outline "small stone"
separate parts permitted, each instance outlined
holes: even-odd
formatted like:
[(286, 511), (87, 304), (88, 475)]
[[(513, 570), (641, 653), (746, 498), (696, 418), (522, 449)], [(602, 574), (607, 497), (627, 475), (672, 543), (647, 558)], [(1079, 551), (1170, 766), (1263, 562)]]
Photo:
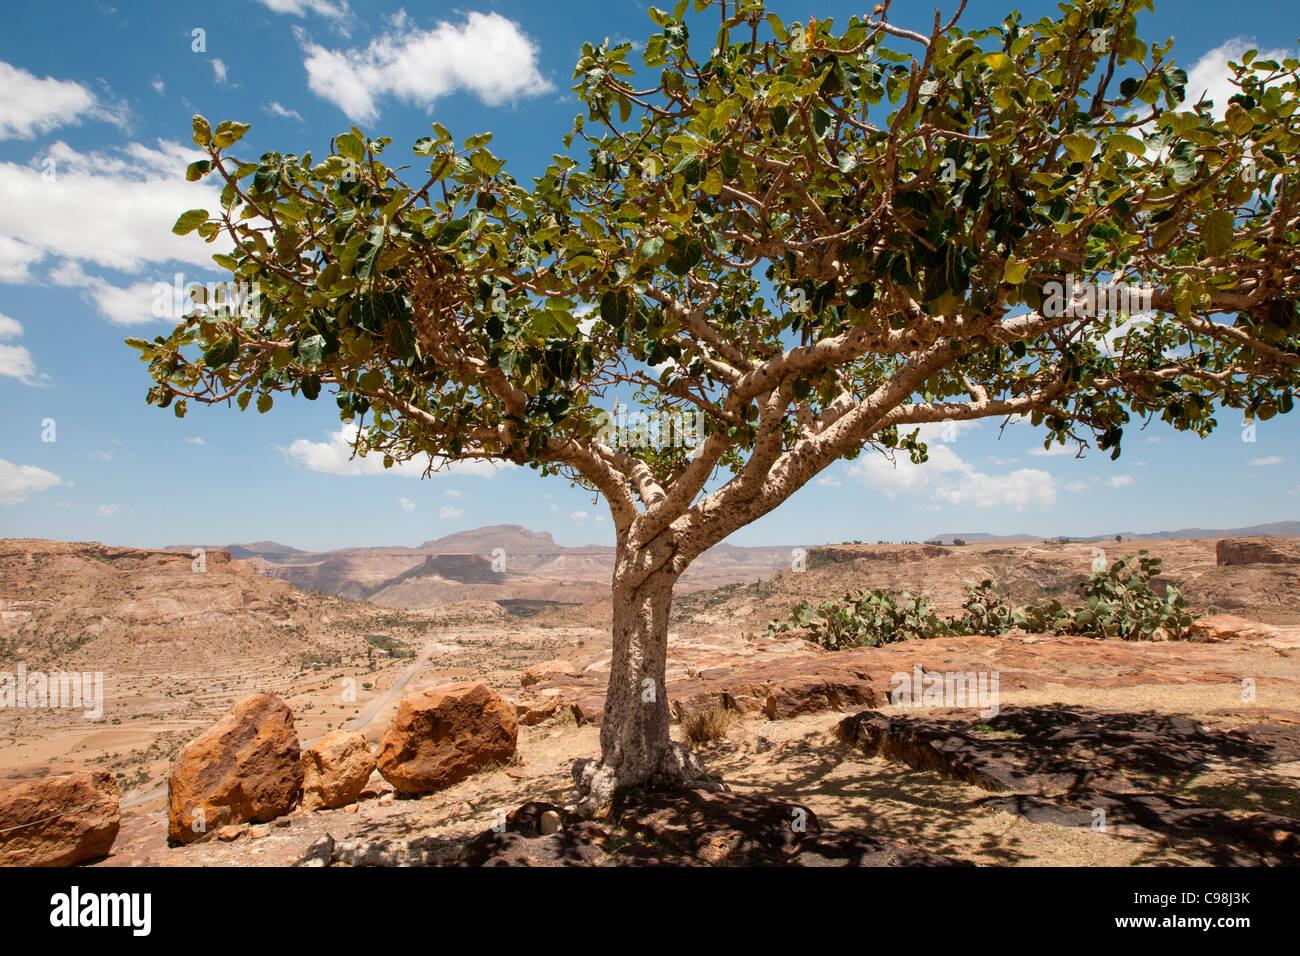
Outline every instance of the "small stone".
[(223, 842), (231, 842), (235, 840), (249, 832), (248, 827), (240, 825), (227, 825), (220, 828), (217, 832), (217, 838)]
[(395, 796), (393, 792), (386, 792), (378, 798), (378, 804), (381, 806), (387, 806), (393, 804), (395, 800)]
[(358, 805), (354, 803), (355, 804), (350, 804), (343, 808), (344, 812), (355, 814), (358, 812)]
[(553, 834), (561, 829), (561, 816), (555, 811), (549, 810), (544, 812), (540, 815), (539, 822), (539, 832), (544, 836)]

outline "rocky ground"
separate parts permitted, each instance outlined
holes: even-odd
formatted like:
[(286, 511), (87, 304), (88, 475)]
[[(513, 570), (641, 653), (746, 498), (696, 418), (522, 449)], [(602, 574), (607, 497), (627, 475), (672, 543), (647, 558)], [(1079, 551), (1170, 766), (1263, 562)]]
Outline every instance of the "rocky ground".
[[(1210, 603), (1269, 627), (1223, 618), (1196, 643), (1122, 642), (1038, 635), (944, 638), (832, 653), (789, 635), (765, 639), (761, 626), (803, 597), (822, 599), (852, 587), (888, 586), (927, 593), (944, 609), (956, 609), (963, 578), (993, 577), (1025, 592), (1067, 590), (1090, 571), (1093, 545), (996, 545), (813, 554), (805, 572), (787, 571), (760, 584), (700, 593), (678, 604), (671, 634), (669, 687), (680, 739), (689, 733), (710, 772), (727, 783), (731, 794), (683, 796), (630, 795), (608, 820), (582, 824), (566, 815), (573, 761), (596, 754), (608, 646), (607, 605), (517, 619), (480, 605), (401, 614), (243, 576), (236, 562), (201, 581), (158, 551), (106, 558), (4, 541), (0, 561), (7, 606), (31, 615), (5, 621), (5, 661), (24, 648), (28, 666), (106, 668), (106, 715), (97, 727), (69, 713), (5, 711), (4, 767), (34, 766), (69, 758), (116, 773), (123, 792), (121, 830), (103, 866), (452, 863), (721, 864), (731, 863), (1293, 864), (1300, 853), (1300, 639), (1297, 565), (1267, 561), (1219, 565), (1213, 541), (1141, 543), (1165, 559), (1165, 575), (1192, 594), (1199, 580)], [(181, 747), (245, 694), (270, 690), (288, 704), (303, 746), (340, 727), (357, 728), (376, 750), (402, 698), (420, 685), (479, 681), (508, 698), (520, 717), (516, 755), (433, 794), (405, 797), (375, 772), (355, 803), (222, 829), (214, 838), (180, 847), (167, 843), (166, 772)], [(998, 672), (998, 714), (890, 705), (894, 675), (919, 673)], [(372, 631), (416, 656), (375, 655)], [(165, 595), (171, 619), (131, 618), (146, 601), (156, 616)], [(101, 625), (81, 642), (45, 638), (88, 626)]]

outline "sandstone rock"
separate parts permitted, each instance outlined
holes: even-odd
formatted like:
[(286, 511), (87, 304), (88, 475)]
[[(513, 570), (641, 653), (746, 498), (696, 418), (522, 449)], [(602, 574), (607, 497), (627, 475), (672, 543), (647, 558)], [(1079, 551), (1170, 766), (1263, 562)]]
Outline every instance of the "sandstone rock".
[(1218, 565), (1264, 564), (1300, 564), (1300, 546), (1292, 540), (1259, 536), (1238, 538), (1222, 539), (1216, 543), (1216, 560)]
[(257, 693), (236, 703), (224, 716), (184, 748), (172, 768), (169, 783), (169, 839), (174, 843), (192, 843), (230, 823), (270, 821), (290, 810), (302, 792), (303, 775), (300, 750), (291, 711), (277, 696)]
[(119, 786), (109, 773), (68, 764), (54, 764), (32, 770), (12, 771), (0, 776), (0, 866), (69, 866), (107, 856), (119, 831)]
[(788, 719), (802, 714), (813, 713), (833, 709), (842, 710), (857, 706), (876, 707), (876, 697), (872, 686), (868, 681), (843, 678), (835, 679), (812, 676), (798, 676), (780, 682), (773, 686), (764, 703), (765, 712), (769, 720)]
[(530, 726), (534, 726), (554, 717), (559, 713), (562, 699), (558, 694), (536, 700), (520, 701), (516, 703), (516, 713), (520, 723)]
[(232, 842), (249, 832), (249, 827), (241, 825), (227, 825), (219, 828), (216, 835), (218, 840), (225, 842)]
[(575, 672), (575, 668), (571, 662), (561, 659), (553, 659), (529, 666), (521, 676), (521, 686), (527, 687), (551, 680), (556, 677)]
[(1191, 639), (1208, 642), (1219, 642), (1234, 639), (1251, 639), (1273, 637), (1278, 632), (1274, 628), (1233, 615), (1221, 614), (1205, 616), (1195, 621), (1190, 625)]
[(302, 762), (304, 775), (302, 805), (305, 810), (336, 809), (357, 801), (376, 766), (376, 760), (369, 750), (364, 735), (356, 731), (338, 730), (327, 735), (303, 753)]
[(516, 750), (518, 723), (514, 710), (506, 700), (482, 684), (454, 683), (424, 689), (404, 698), (381, 742), (378, 763), (379, 771), (397, 790), (410, 793), (431, 793), (451, 786), (490, 764), (509, 760)]

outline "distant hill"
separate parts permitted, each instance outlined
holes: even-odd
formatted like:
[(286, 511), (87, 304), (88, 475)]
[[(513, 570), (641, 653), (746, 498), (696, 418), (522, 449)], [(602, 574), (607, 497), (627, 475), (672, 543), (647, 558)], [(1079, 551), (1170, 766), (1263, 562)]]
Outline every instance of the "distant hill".
[[(1139, 533), (1127, 531), (1085, 536), (1065, 535), (1069, 540), (1082, 542), (1113, 540), (1118, 533), (1125, 540), (1186, 540), (1263, 535), (1283, 537), (1300, 537), (1300, 521), (1280, 521), (1258, 525), (1225, 529), (1185, 528), (1176, 530)], [(966, 532), (962, 533), (947, 533), (933, 536), (923, 540), (951, 544), (956, 537), (970, 543), (978, 543), (1045, 540), (1042, 536), (1027, 534), (996, 535), (982, 532)]]
[[(519, 602), (535, 605), (554, 603), (574, 604), (608, 596), (614, 564), (614, 548), (606, 545), (565, 546), (557, 543), (549, 532), (536, 532), (518, 524), (503, 524), (461, 531), (423, 542), (418, 547), (398, 546), (346, 548), (325, 552), (304, 551), (273, 542), (213, 546), (175, 545), (168, 549), (189, 553), (195, 547), (230, 551), (233, 558), (254, 564), (266, 576), (287, 581), (298, 587), (396, 608), (426, 608), (469, 599), (495, 601), (507, 607)], [(740, 582), (752, 583), (790, 565), (793, 558), (791, 546), (747, 547), (722, 544), (702, 555), (685, 574), (678, 588), (680, 593)], [(503, 564), (494, 565), (493, 558), (503, 554)]]

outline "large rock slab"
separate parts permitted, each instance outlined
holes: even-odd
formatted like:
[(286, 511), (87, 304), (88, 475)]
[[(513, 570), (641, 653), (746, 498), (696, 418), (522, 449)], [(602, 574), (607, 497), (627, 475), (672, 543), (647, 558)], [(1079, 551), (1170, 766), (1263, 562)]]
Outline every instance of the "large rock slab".
[(378, 759), (379, 771), (397, 790), (408, 793), (431, 793), (450, 787), (490, 764), (508, 761), (515, 754), (518, 732), (518, 721), (512, 704), (482, 684), (452, 683), (423, 689), (403, 699), (392, 722), (382, 738)]
[(357, 801), (376, 767), (376, 760), (370, 751), (364, 735), (357, 731), (337, 730), (327, 735), (303, 752), (302, 763), (304, 773), (302, 806), (304, 810), (337, 809)]
[(227, 824), (270, 821), (288, 812), (299, 799), (304, 779), (300, 748), (290, 708), (272, 694), (255, 694), (236, 703), (230, 711), (183, 749), (172, 769), (169, 781), (169, 840), (175, 844), (199, 841)]
[(88, 769), (69, 764), (54, 764), (41, 768), (9, 772), (0, 777), (0, 866), (70, 866), (104, 857), (110, 852), (120, 826), (119, 785), (108, 772)]
[(1216, 545), (1216, 560), (1218, 565), (1268, 564), (1300, 565), (1300, 547), (1294, 540), (1259, 536), (1253, 537), (1232, 538), (1219, 540)]

